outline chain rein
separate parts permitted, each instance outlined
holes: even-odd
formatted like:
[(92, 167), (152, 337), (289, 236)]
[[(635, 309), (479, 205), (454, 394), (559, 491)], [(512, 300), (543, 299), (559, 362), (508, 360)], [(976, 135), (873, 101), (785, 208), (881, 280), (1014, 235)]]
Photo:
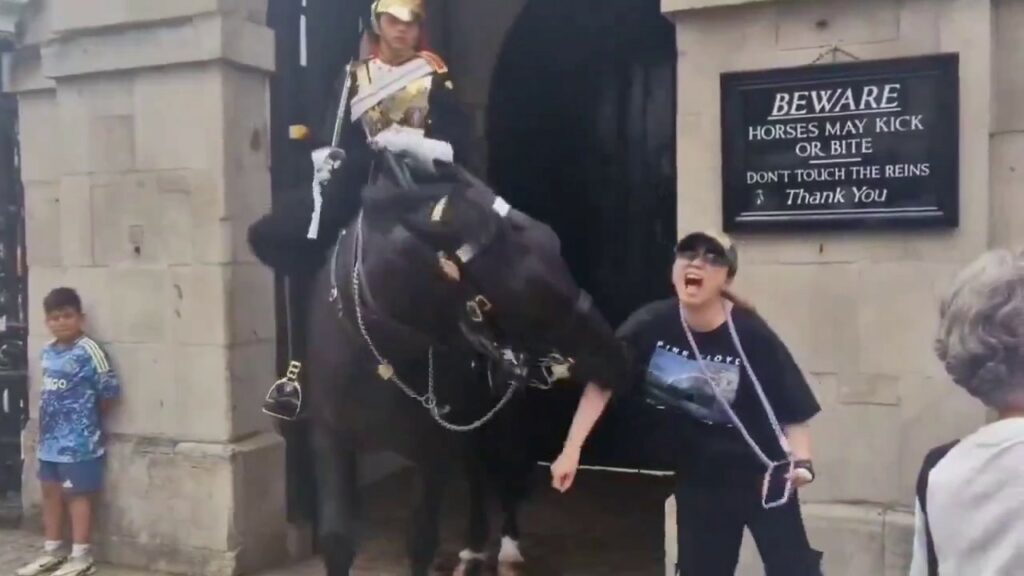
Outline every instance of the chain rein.
[[(435, 389), (434, 350), (432, 345), (428, 350), (428, 369), (427, 373), (428, 387), (426, 394), (419, 395), (391, 370), (386, 379), (394, 384), (411, 399), (415, 400), (428, 410), (435, 421), (445, 429), (456, 432), (468, 432), (478, 429), (490, 421), (511, 399), (520, 386), (519, 382), (513, 382), (501, 399), (493, 408), (476, 421), (465, 425), (460, 425), (449, 422), (443, 418), (443, 410), (438, 407)], [(363, 318), (360, 294), (360, 273), (362, 254), (362, 215), (361, 211), (356, 221), (355, 254), (352, 270), (352, 288), (355, 317), (362, 337), (380, 366), (392, 366), (378, 350), (368, 332)], [(335, 256), (332, 260), (332, 270), (331, 279), (332, 283), (331, 298), (336, 299), (340, 317), (342, 310), (342, 304), (336, 281), (336, 259), (340, 239), (335, 249)], [(490, 369), (487, 376), (491, 377)]]

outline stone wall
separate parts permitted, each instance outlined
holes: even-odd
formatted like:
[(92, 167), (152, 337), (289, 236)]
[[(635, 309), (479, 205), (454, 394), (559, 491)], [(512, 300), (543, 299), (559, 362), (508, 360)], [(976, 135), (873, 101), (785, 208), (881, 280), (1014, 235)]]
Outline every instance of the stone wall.
[[(679, 59), (678, 153), (680, 230), (722, 226), (719, 81), (721, 72), (806, 65), (834, 43), (864, 60), (948, 52), (960, 53), (961, 225), (951, 232), (801, 233), (778, 235), (737, 235), (742, 261), (737, 290), (754, 301), (787, 342), (812, 382), (824, 411), (814, 422), (815, 458), (820, 480), (802, 493), (813, 544), (826, 551), (826, 574), (906, 574), (912, 528), (913, 484), (926, 449), (971, 431), (986, 421), (985, 410), (950, 383), (931, 351), (939, 297), (955, 271), (988, 247), (1024, 243), (1019, 166), (1024, 153), (1024, 85), (1020, 78), (1024, 3), (1012, 1), (954, 0), (662, 0), (663, 11), (677, 24)], [(761, 573), (755, 551), (747, 542), (743, 574)]]
[[(273, 33), (265, 26), (266, 0), (34, 0), (22, 24), (19, 49), (7, 57), (8, 91), (19, 94), (30, 291), (30, 356), (36, 358), (48, 337), (40, 304), (46, 292), (59, 285), (75, 286), (84, 297), (90, 332), (105, 346), (123, 380), (124, 398), (109, 424), (108, 483), (99, 530), (99, 553), (110, 561), (160, 570), (197, 574), (232, 574), (279, 561), (285, 556), (284, 446), (258, 408), (265, 388), (273, 377), (275, 352), (272, 277), (249, 253), (245, 240), (246, 226), (270, 207), (267, 76), (274, 68)], [(40, 503), (32, 458), (37, 423), (29, 423), (25, 503), (30, 514)], [(32, 372), (33, 410), (38, 396), (39, 372)]]

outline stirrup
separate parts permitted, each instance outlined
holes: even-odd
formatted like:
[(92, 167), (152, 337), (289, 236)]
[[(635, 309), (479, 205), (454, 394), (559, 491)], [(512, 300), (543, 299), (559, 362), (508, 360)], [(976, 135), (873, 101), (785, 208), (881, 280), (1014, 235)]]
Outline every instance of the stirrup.
[(275, 382), (266, 395), (262, 408), (263, 412), (273, 417), (288, 421), (295, 421), (302, 415), (303, 397), (302, 387), (298, 380), (298, 376), (301, 370), (301, 362), (291, 361), (284, 377)]

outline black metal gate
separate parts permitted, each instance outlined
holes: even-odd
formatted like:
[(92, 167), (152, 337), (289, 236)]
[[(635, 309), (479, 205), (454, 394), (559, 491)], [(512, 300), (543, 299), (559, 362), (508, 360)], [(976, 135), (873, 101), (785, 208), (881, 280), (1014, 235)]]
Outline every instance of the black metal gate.
[(0, 507), (5, 502), (16, 502), (21, 487), (22, 451), (22, 431), (28, 418), (27, 361), (27, 271), (24, 259), (24, 196), (20, 178), (16, 97), (4, 94), (0, 99)]

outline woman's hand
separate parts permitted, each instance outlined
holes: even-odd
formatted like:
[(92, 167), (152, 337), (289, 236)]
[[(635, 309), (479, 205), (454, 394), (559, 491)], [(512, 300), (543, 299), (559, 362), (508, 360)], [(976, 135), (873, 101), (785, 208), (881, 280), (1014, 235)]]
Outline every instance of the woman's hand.
[(815, 473), (811, 459), (803, 459), (793, 462), (792, 468), (787, 477), (793, 488), (798, 489), (814, 481)]
[(788, 476), (793, 488), (798, 489), (814, 481), (815, 472), (811, 463), (811, 444), (810, 429), (807, 423), (786, 425), (784, 432), (791, 446), (794, 467)]
[(584, 389), (575, 414), (562, 452), (551, 467), (552, 475), (552, 486), (561, 492), (566, 492), (573, 484), (580, 460), (580, 453), (585, 442), (596, 422), (602, 414), (611, 397), (611, 392), (603, 389), (591, 381)]
[(580, 460), (580, 449), (572, 446), (566, 446), (558, 457), (551, 466), (552, 480), (552, 487), (558, 491), (563, 493), (570, 489), (574, 482)]
[(809, 484), (813, 481), (813, 478), (808, 471), (801, 469), (795, 469), (787, 476), (793, 488), (798, 489)]

